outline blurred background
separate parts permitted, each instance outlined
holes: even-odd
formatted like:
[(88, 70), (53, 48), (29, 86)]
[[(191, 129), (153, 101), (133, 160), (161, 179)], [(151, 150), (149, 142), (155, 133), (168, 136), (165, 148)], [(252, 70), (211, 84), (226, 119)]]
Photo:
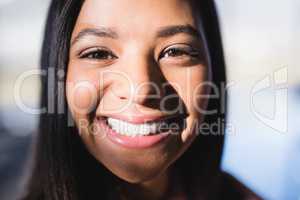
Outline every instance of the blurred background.
[[(228, 126), (223, 163), (223, 168), (234, 175), (252, 189), (266, 199), (275, 200), (300, 200), (300, 194), (300, 70), (299, 66), (300, 38), (300, 1), (294, 0), (248, 0), (244, 1), (232, 0), (216, 0), (220, 17), (229, 82), (228, 89), (229, 98), (228, 119)], [(27, 114), (21, 110), (20, 99), (27, 107), (36, 108), (38, 104), (39, 86), (38, 77), (25, 78), (24, 73), (38, 68), (39, 56), (44, 26), (49, 0), (0, 0), (0, 125), (0, 200), (7, 200), (14, 199), (17, 190), (23, 186), (20, 176), (23, 172), (29, 152), (31, 135), (36, 129), (38, 116), (33, 114)], [(17, 84), (21, 86), (19, 90), (14, 90)]]

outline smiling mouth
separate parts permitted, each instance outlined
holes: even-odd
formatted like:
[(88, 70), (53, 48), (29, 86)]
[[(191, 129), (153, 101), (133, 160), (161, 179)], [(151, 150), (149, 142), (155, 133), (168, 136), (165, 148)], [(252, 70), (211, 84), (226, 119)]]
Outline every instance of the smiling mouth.
[(149, 136), (170, 132), (180, 132), (184, 127), (185, 117), (186, 119), (187, 115), (182, 114), (180, 115), (175, 115), (167, 117), (163, 119), (156, 120), (143, 123), (132, 123), (122, 120), (116, 118), (108, 117), (102, 117), (102, 120), (106, 125), (108, 127), (117, 133), (124, 136), (134, 137), (141, 136)]
[(148, 121), (144, 123), (130, 123), (126, 121), (115, 118), (102, 116), (97, 118), (99, 124), (109, 140), (115, 144), (119, 145), (126, 148), (140, 149), (152, 147), (164, 141), (172, 135), (180, 134), (185, 127), (186, 123), (186, 119), (187, 115), (181, 115), (175, 115), (164, 118), (158, 119), (152, 121)]

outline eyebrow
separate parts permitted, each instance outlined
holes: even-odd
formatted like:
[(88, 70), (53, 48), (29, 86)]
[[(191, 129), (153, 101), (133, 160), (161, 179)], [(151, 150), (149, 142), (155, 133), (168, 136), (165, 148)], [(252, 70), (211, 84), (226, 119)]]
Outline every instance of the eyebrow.
[[(70, 45), (73, 45), (80, 40), (85, 37), (90, 35), (98, 37), (105, 37), (113, 39), (118, 39), (119, 37), (116, 31), (112, 28), (100, 27), (96, 27), (98, 28), (88, 28), (84, 29), (78, 33), (78, 34), (73, 40)], [(157, 32), (156, 37), (160, 38), (164, 38), (173, 36), (177, 34), (183, 33), (191, 35), (196, 37), (200, 37), (200, 34), (198, 30), (190, 25), (176, 25), (172, 26), (169, 26), (163, 27)]]
[(198, 30), (190, 25), (174, 25), (176, 26), (171, 26), (163, 27), (158, 31), (157, 36), (158, 37), (162, 38), (166, 37), (170, 37), (176, 35), (176, 34), (185, 33), (196, 37), (200, 37), (200, 34)]
[(84, 29), (78, 33), (78, 34), (73, 40), (71, 44), (73, 45), (81, 39), (85, 37), (90, 35), (98, 37), (105, 37), (109, 38), (116, 39), (118, 38), (118, 34), (111, 28), (102, 27), (98, 27), (96, 28), (90, 28)]

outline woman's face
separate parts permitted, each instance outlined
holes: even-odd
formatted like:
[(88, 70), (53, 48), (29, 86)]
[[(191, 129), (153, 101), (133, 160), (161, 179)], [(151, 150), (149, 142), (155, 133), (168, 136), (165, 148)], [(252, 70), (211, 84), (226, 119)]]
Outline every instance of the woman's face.
[(148, 0), (85, 0), (72, 34), (67, 75), (67, 101), (83, 142), (91, 154), (100, 162), (113, 173), (122, 179), (132, 183), (138, 183), (150, 180), (164, 172), (189, 146), (196, 136), (196, 131), (191, 129), (202, 121), (201, 110), (205, 110), (208, 101), (202, 97), (210, 91), (202, 86), (209, 76), (200, 34), (199, 22), (190, 0), (166, 0), (162, 1)]

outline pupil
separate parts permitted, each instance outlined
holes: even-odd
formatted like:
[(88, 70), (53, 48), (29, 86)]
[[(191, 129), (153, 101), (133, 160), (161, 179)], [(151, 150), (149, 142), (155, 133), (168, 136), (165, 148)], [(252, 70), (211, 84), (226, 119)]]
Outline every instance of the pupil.
[(171, 56), (178, 56), (183, 54), (184, 53), (179, 50), (175, 49), (171, 49), (170, 52)]
[(89, 57), (94, 58), (106, 58), (107, 56), (108, 55), (102, 52), (96, 52)]

